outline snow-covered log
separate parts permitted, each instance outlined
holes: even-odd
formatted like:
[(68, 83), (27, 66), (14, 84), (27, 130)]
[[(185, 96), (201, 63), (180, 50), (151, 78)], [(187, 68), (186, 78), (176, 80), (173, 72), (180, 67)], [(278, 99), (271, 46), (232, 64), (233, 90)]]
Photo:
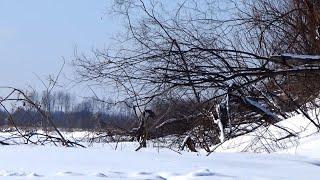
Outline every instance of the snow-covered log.
[[(225, 136), (224, 127), (222, 122), (220, 118), (219, 116), (219, 118), (215, 118), (213, 115), (213, 113), (211, 113), (211, 117), (212, 117), (214, 123), (218, 125), (219, 129), (219, 136), (220, 142), (224, 142), (225, 140)], [(217, 109), (218, 115), (219, 113), (219, 109), (220, 109), (218, 105)]]
[(284, 54), (271, 56), (270, 59), (270, 61), (274, 62), (274, 63), (292, 65), (298, 65), (315, 64), (320, 64), (320, 55), (302, 55), (285, 53)]
[(272, 112), (267, 108), (261, 105), (259, 102), (255, 101), (248, 97), (244, 97), (242, 98), (245, 103), (250, 106), (252, 110), (266, 117), (264, 118), (268, 120), (272, 122), (270, 123), (275, 123), (280, 121), (279, 117), (275, 114)]

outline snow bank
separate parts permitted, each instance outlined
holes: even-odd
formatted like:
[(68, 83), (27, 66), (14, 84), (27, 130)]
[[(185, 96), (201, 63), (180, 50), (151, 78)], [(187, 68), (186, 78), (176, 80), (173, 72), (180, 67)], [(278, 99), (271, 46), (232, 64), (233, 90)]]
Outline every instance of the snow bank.
[[(262, 126), (255, 131), (246, 135), (240, 136), (236, 138), (227, 141), (221, 145), (215, 150), (218, 152), (268, 152), (268, 153), (280, 151), (286, 149), (293, 148), (297, 148), (308, 136), (312, 136), (318, 132), (317, 128), (306, 118), (301, 114), (291, 117), (274, 125), (267, 127)], [(317, 114), (319, 110), (310, 112), (311, 118), (316, 119)], [(284, 138), (290, 135), (288, 132), (283, 130), (282, 128), (286, 129), (293, 134), (296, 135), (289, 138)]]

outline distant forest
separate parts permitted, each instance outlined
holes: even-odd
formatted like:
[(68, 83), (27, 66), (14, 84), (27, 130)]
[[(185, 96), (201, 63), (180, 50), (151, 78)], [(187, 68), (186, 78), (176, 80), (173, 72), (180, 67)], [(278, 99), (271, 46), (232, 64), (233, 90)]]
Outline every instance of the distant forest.
[[(91, 130), (104, 129), (108, 127), (114, 127), (124, 129), (128, 128), (129, 122), (132, 122), (132, 110), (123, 104), (115, 104), (110, 100), (97, 100), (95, 97), (85, 98), (79, 102), (75, 96), (67, 92), (60, 91), (49, 93), (45, 91), (41, 93), (33, 92), (28, 94), (29, 98), (38, 104), (40, 104), (42, 108), (47, 110), (55, 124), (58, 128), (75, 129), (84, 129)], [(44, 121), (43, 122), (41, 114), (28, 104), (24, 104), (18, 108), (12, 107), (11, 115), (14, 122), (9, 121), (9, 114), (4, 109), (0, 109), (0, 127), (9, 127), (13, 126), (13, 122), (16, 126), (23, 127), (39, 127), (45, 128), (51, 126)]]

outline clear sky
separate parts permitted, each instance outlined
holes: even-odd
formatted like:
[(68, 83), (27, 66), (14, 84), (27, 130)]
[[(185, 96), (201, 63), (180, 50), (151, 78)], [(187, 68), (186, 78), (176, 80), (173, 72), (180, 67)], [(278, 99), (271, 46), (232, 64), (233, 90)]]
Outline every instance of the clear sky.
[[(119, 30), (119, 22), (115, 17), (107, 13), (111, 6), (112, 0), (95, 0), (93, 1), (85, 0), (0, 0), (0, 86), (13, 86), (23, 88), (29, 85), (34, 87), (40, 90), (44, 88), (37, 76), (41, 77), (44, 81), (49, 74), (57, 74), (63, 62), (63, 57), (69, 63), (74, 57), (74, 50), (77, 49), (82, 52), (88, 52), (95, 48), (101, 48), (109, 46), (110, 39), (115, 32)], [(64, 74), (62, 77), (62, 82), (67, 83), (67, 78), (72, 77), (72, 71), (71, 67), (67, 65), (64, 69)], [(89, 94), (86, 90), (73, 87), (71, 91)]]

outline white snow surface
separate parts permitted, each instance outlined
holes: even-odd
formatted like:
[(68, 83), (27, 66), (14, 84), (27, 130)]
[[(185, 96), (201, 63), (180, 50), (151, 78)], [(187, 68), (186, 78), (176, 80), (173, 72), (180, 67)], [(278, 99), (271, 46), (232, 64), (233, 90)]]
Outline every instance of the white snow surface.
[[(135, 153), (129, 143), (121, 146), (129, 146), (123, 149), (113, 150), (110, 146), (81, 149), (83, 148), (71, 148), (40, 146), (31, 146), (27, 145), (19, 146), (1, 146), (0, 162), (0, 179), (103, 179), (214, 179), (235, 179), (239, 180), (262, 179), (277, 179), (300, 180), (302, 179), (315, 180), (319, 179), (320, 161), (319, 145), (309, 145), (299, 150), (300, 155), (274, 154), (232, 153), (214, 153), (209, 156), (186, 152), (181, 155), (169, 150), (146, 149)], [(308, 156), (311, 150), (312, 158)]]
[(311, 60), (320, 60), (320, 55), (303, 55), (295, 54), (285, 53), (280, 56), (289, 57), (294, 59), (298, 59)]
[[(136, 152), (134, 150), (138, 145), (137, 143), (127, 142), (118, 144), (115, 151), (116, 144), (102, 144), (96, 143), (93, 147), (83, 148), (75, 148), (57, 147), (49, 145), (45, 146), (23, 145), (0, 146), (0, 179), (70, 179), (160, 179), (170, 179), (177, 180), (181, 179), (218, 180), (272, 180), (276, 179), (287, 180), (320, 180), (320, 134), (300, 115), (280, 123), (289, 127), (296, 132), (303, 130), (302, 136), (293, 144), (289, 144), (287, 149), (280, 149), (273, 153), (257, 153), (241, 152), (240, 145), (235, 148), (224, 149), (223, 145), (208, 157), (205, 152), (193, 153), (184, 151), (180, 154), (172, 150), (164, 148), (154, 148), (150, 147)], [(224, 143), (225, 147), (236, 142), (248, 145), (247, 141), (240, 141), (243, 139), (248, 140), (252, 136), (248, 135), (234, 140), (228, 141)], [(308, 126), (309, 131), (305, 131)], [(82, 132), (77, 135), (81, 136)]]
[(275, 55), (270, 57), (277, 60), (281, 60), (285, 59), (286, 61), (288, 60), (292, 60), (305, 62), (310, 61), (316, 61), (314, 62), (320, 61), (320, 55), (305, 55), (299, 54), (283, 53), (285, 54)]

